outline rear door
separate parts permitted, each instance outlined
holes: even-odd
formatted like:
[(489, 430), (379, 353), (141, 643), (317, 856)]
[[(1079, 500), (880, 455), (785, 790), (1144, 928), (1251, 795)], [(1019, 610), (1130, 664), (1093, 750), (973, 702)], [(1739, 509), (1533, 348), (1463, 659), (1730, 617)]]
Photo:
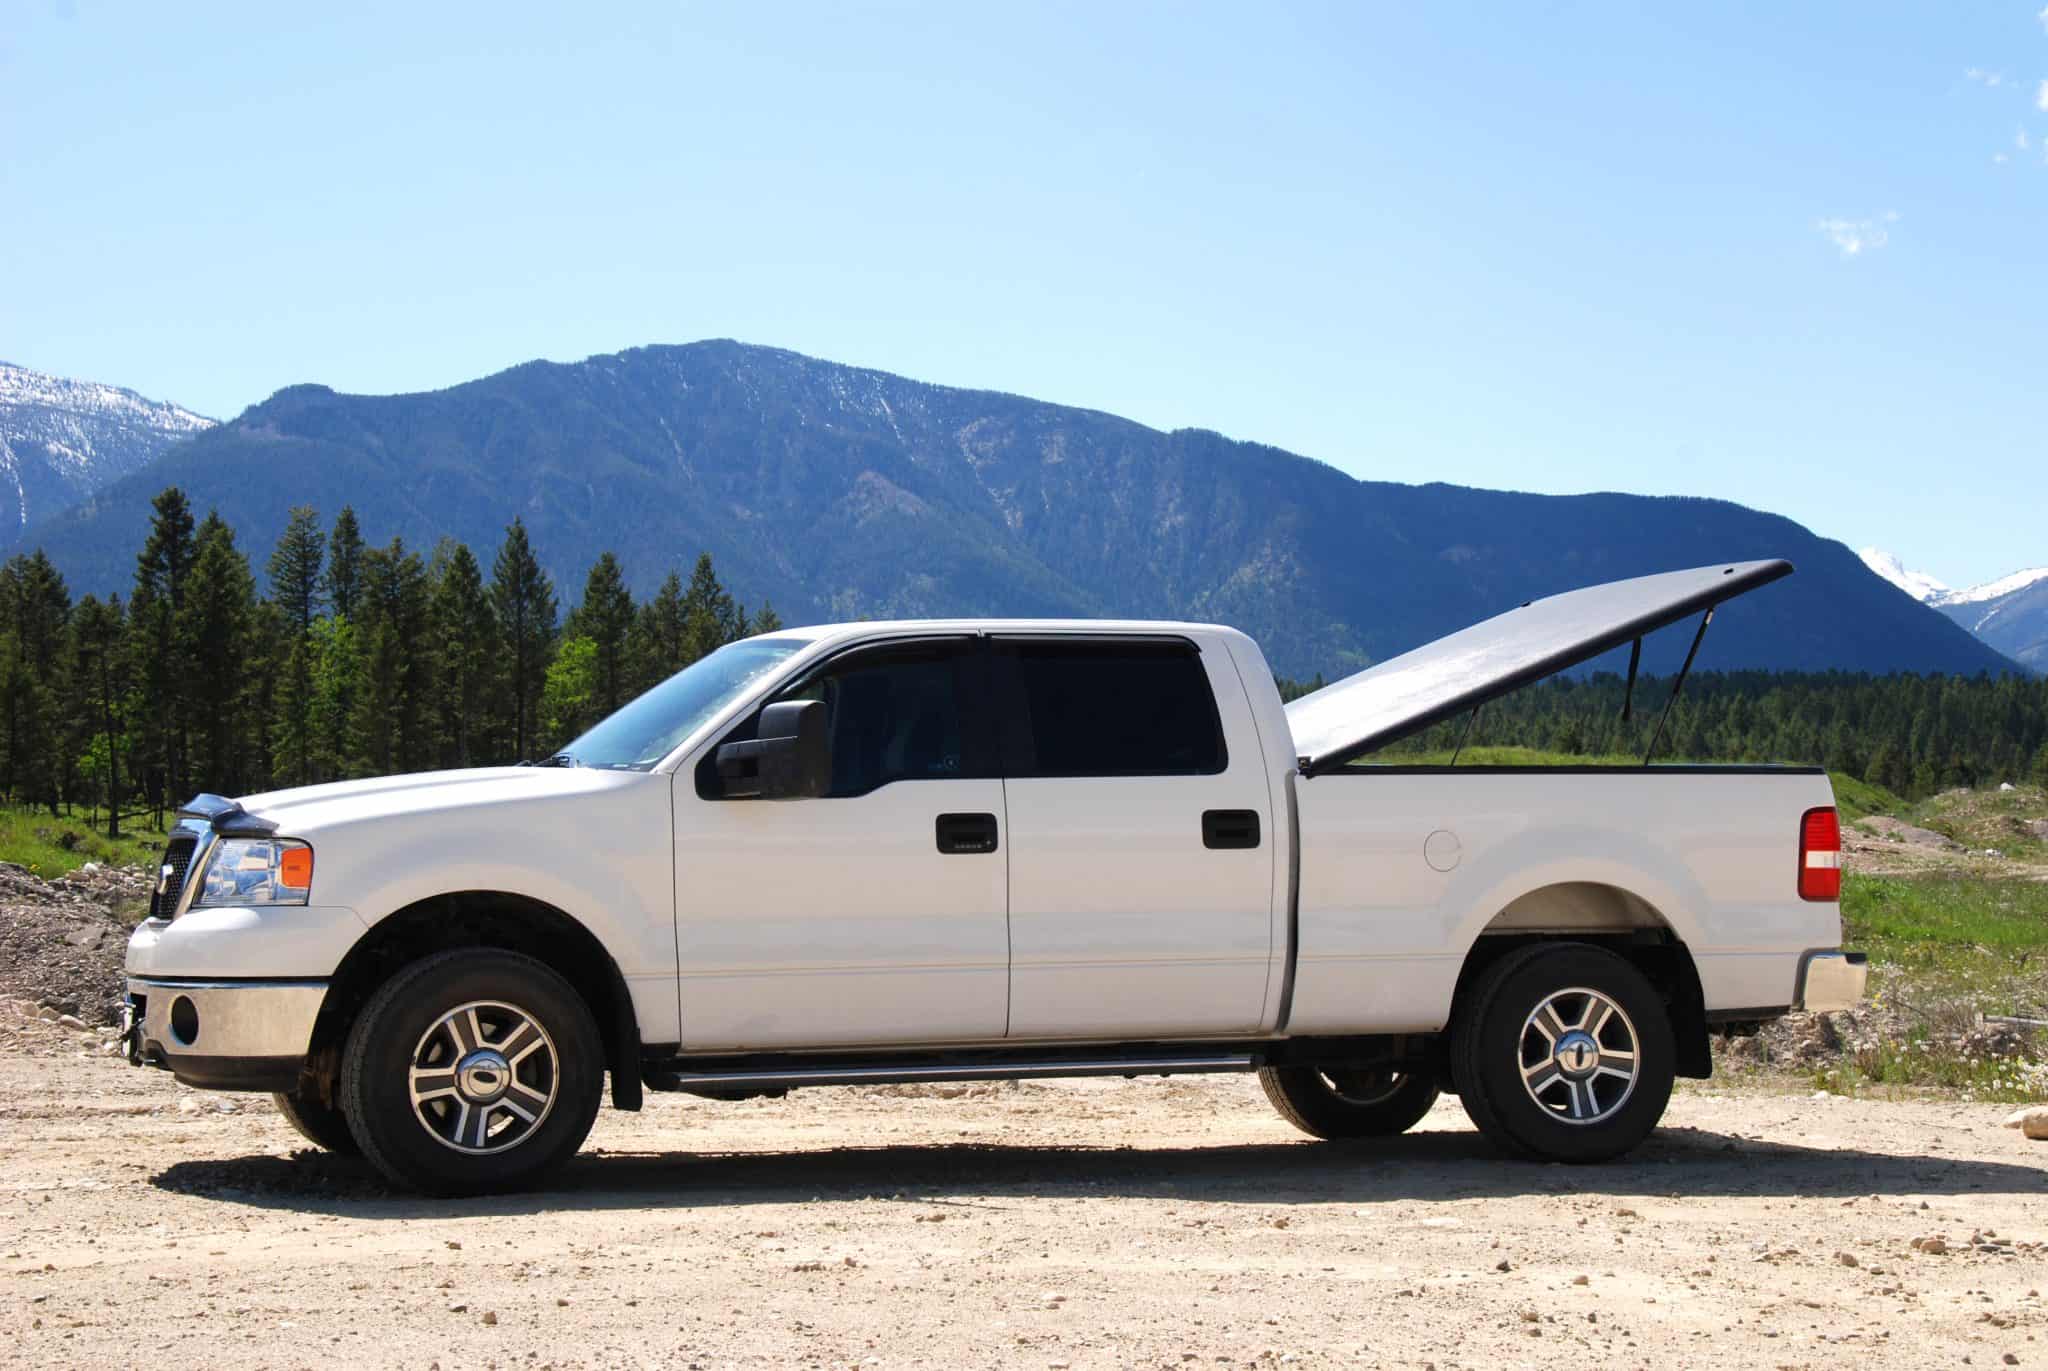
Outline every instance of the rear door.
[(1009, 1034), (1012, 1038), (1196, 1036), (1252, 1032), (1260, 1024), (1272, 955), (1275, 844), (1267, 779), (1248, 703), (1228, 656), (1180, 638), (998, 636), (993, 656), (1003, 747), (1009, 850), (1010, 963)]

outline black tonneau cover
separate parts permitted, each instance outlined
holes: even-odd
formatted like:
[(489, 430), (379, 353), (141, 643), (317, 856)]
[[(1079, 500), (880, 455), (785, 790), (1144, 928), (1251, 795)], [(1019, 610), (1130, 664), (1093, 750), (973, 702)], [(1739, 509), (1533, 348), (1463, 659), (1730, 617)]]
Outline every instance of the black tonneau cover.
[(1472, 709), (1479, 705), (1791, 573), (1790, 562), (1776, 559), (1689, 569), (1602, 584), (1539, 599), (1354, 674), (1290, 703), (1286, 709), (1297, 757), (1307, 775), (1341, 765), (1380, 746)]

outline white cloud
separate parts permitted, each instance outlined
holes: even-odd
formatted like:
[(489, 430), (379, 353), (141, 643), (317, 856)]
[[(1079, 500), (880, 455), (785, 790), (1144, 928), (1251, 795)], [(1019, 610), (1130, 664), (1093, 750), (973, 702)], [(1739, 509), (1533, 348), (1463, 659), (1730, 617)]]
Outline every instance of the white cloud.
[(1966, 79), (1971, 82), (1994, 88), (2002, 85), (2005, 79), (2002, 73), (1995, 72), (1973, 67), (1966, 70), (1964, 74)]
[(2048, 112), (2048, 78), (2041, 81), (2037, 95), (2037, 107), (2044, 112)]
[(2037, 16), (2045, 31), (2048, 31), (2048, 5), (2044, 7)]
[(1896, 211), (1887, 210), (1881, 214), (1865, 219), (1830, 218), (1818, 221), (1816, 227), (1839, 251), (1844, 258), (1856, 257), (1883, 247), (1888, 243), (1889, 227), (1901, 218)]

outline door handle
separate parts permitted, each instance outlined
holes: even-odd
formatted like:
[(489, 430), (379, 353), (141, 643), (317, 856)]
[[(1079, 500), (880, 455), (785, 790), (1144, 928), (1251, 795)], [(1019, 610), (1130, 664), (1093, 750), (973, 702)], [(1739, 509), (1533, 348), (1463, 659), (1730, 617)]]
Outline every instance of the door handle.
[(1211, 849), (1256, 849), (1260, 844), (1260, 819), (1256, 810), (1208, 810), (1202, 814), (1202, 832), (1204, 847)]
[(993, 813), (950, 813), (937, 816), (935, 827), (937, 851), (947, 855), (971, 855), (993, 853), (998, 849), (998, 822)]

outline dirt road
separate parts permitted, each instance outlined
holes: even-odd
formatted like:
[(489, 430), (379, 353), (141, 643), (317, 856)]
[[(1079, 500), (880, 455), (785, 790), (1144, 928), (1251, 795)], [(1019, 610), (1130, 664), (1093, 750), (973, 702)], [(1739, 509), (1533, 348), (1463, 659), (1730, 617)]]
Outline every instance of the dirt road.
[(1627, 1164), (1580, 1170), (1500, 1161), (1445, 1100), (1416, 1135), (1369, 1149), (1309, 1144), (1275, 1118), (1248, 1078), (801, 1092), (784, 1101), (729, 1104), (656, 1096), (642, 1115), (603, 1114), (586, 1152), (550, 1193), (462, 1203), (389, 1194), (361, 1165), (307, 1152), (261, 1097), (196, 1095), (109, 1058), (0, 1056), (0, 1360), (31, 1366), (759, 1366), (876, 1367), (1655, 1366), (2048, 1366), (2048, 1144), (2024, 1142), (1990, 1105), (1864, 1102), (1685, 1087), (1655, 1139)]

